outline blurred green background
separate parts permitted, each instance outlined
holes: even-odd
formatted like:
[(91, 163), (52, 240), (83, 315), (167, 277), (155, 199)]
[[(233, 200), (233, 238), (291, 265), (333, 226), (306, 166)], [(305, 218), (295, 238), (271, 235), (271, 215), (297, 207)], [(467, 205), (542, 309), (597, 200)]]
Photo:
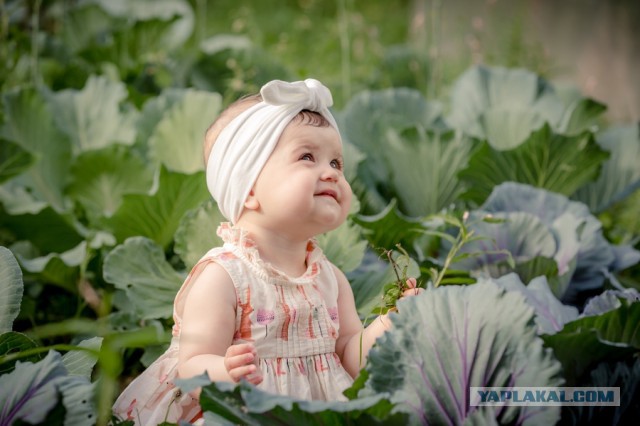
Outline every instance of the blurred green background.
[(640, 120), (640, 54), (640, 3), (633, 0), (564, 0), (446, 0), (364, 1), (360, 0), (226, 1), (194, 1), (198, 22), (197, 37), (202, 39), (218, 33), (244, 34), (274, 57), (287, 64), (297, 76), (319, 75), (334, 90), (339, 107), (356, 92), (372, 85), (388, 86), (398, 82), (389, 80), (388, 68), (403, 67), (402, 53), (394, 49), (399, 46), (416, 54), (415, 60), (405, 71), (405, 84), (418, 87), (434, 97), (441, 97), (456, 77), (474, 63), (526, 68), (553, 81), (574, 85), (583, 93), (608, 105), (607, 116), (617, 122)]
[[(491, 247), (476, 264), (461, 256), (452, 277), (441, 274), (443, 285), (471, 284), (478, 269), (497, 277), (515, 271), (523, 284), (544, 275), (558, 304), (571, 284), (583, 294), (577, 305), (607, 289), (640, 288), (640, 221), (637, 214), (640, 204), (640, 78), (640, 1), (534, 0), (443, 1), (283, 0), (243, 1), (163, 0), (0, 0), (0, 246), (0, 272), (10, 291), (0, 301), (0, 379), (9, 382), (16, 360), (41, 361), (51, 348), (66, 353), (67, 360), (87, 351), (80, 370), (98, 401), (83, 414), (97, 414), (105, 425), (116, 393), (164, 350), (170, 336), (172, 299), (189, 269), (207, 249), (219, 243), (214, 232), (221, 218), (205, 187), (201, 149), (202, 133), (226, 104), (274, 79), (317, 78), (331, 88), (348, 158), (346, 173), (359, 202), (344, 227), (319, 238), (328, 257), (348, 273), (360, 315), (366, 319), (395, 275), (374, 251), (401, 243), (410, 256), (411, 271), (425, 282), (453, 256), (445, 240), (470, 223), (433, 221), (430, 215), (438, 213), (484, 218), (483, 204), (495, 189), (498, 198), (513, 202), (512, 211), (496, 211), (511, 219), (473, 229), (505, 244), (497, 252), (511, 251), (516, 265), (506, 265)], [(573, 355), (583, 355), (596, 364), (625, 345), (636, 351), (638, 343), (624, 334), (619, 341), (604, 343), (606, 352), (560, 343), (566, 365), (576, 364)], [(613, 331), (640, 324), (631, 315)], [(566, 222), (542, 222), (554, 213)]]
[[(172, 51), (166, 60), (189, 61), (186, 51), (213, 36), (224, 34), (243, 36), (276, 62), (284, 65), (294, 78), (314, 76), (323, 80), (333, 89), (337, 107), (341, 107), (354, 93), (368, 87), (382, 87), (401, 84), (419, 88), (431, 97), (442, 97), (456, 77), (473, 64), (483, 64), (525, 68), (555, 82), (575, 86), (585, 95), (600, 101), (608, 106), (607, 117), (616, 122), (630, 122), (640, 119), (640, 80), (636, 77), (640, 64), (640, 3), (634, 0), (477, 0), (408, 0), (374, 1), (352, 0), (284, 0), (276, 1), (188, 0), (194, 13), (185, 20), (193, 20), (193, 33), (179, 51)], [(0, 54), (6, 65), (12, 66), (15, 42), (29, 44), (16, 29), (27, 29), (37, 25), (47, 32), (57, 34), (78, 23), (67, 13), (83, 1), (69, 0), (3, 0), (0, 4), (2, 11)], [(163, 1), (153, 3), (138, 0), (139, 8), (174, 10)], [(252, 76), (237, 72), (231, 85), (240, 91)], [(395, 69), (397, 76), (389, 77), (389, 71)], [(231, 60), (227, 65), (233, 71), (234, 65)], [(121, 1), (114, 1), (114, 10)], [(100, 31), (95, 27), (87, 31)]]

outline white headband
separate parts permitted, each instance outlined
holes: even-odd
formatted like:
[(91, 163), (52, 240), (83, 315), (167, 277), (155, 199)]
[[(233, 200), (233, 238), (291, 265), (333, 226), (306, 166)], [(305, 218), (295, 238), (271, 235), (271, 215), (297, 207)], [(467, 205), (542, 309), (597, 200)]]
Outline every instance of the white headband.
[(276, 146), (281, 134), (293, 118), (303, 109), (317, 112), (324, 116), (337, 131), (338, 127), (328, 108), (333, 104), (331, 92), (315, 78), (290, 83), (278, 80), (271, 81), (263, 86), (260, 92), (263, 100), (244, 111), (236, 117), (221, 131), (214, 144), (208, 159), (206, 174), (207, 184), (209, 191), (218, 204), (218, 208), (225, 218), (235, 224), (244, 208), (244, 204), (259, 174)]

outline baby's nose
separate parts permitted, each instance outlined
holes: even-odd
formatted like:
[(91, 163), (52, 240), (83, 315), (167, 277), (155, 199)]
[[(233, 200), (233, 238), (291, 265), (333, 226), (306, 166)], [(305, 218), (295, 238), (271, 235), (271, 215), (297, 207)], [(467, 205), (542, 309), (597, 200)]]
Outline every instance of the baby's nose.
[(339, 177), (339, 173), (338, 170), (330, 166), (326, 166), (328, 167), (325, 167), (322, 173), (322, 180), (329, 181), (337, 181)]

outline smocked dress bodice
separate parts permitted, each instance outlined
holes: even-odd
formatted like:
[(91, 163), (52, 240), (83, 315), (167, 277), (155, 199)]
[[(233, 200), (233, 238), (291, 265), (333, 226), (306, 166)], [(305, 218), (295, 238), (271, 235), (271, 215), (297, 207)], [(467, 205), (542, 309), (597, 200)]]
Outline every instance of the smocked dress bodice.
[(314, 240), (308, 242), (306, 256), (306, 271), (299, 277), (291, 277), (261, 260), (258, 249), (245, 231), (222, 224), (217, 233), (225, 243), (221, 250), (215, 249), (209, 252), (230, 276), (235, 286), (237, 299), (235, 341), (252, 341), (256, 347), (264, 380), (258, 387), (271, 392), (307, 399), (335, 400), (344, 398), (342, 391), (351, 384), (351, 378), (342, 367), (334, 348), (339, 330), (338, 305), (338, 283), (332, 266)]

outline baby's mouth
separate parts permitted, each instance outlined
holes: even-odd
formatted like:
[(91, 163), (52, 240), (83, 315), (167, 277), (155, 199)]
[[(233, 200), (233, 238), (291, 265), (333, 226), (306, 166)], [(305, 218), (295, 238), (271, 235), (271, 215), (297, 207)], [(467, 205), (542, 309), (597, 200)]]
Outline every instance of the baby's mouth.
[(337, 192), (333, 190), (323, 190), (323, 191), (316, 193), (315, 196), (331, 197), (332, 198), (337, 201), (338, 199)]

